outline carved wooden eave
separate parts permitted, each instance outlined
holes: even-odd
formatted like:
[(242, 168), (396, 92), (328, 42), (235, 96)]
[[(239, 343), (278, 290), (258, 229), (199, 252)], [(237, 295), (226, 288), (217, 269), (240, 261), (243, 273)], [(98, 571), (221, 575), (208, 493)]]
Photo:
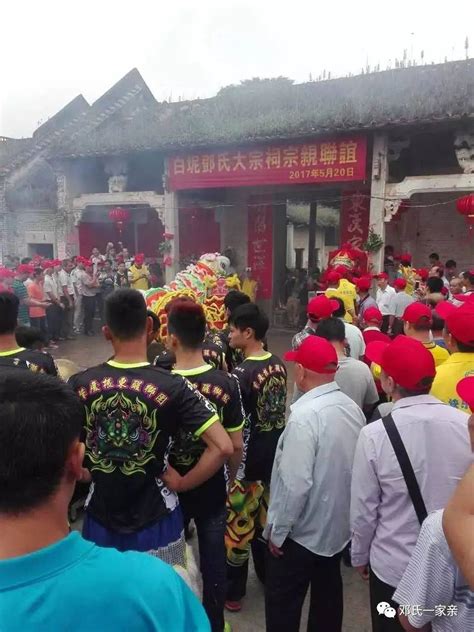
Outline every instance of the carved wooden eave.
[(418, 176), (408, 177), (399, 183), (392, 183), (386, 185), (384, 206), (385, 212), (384, 218), (385, 222), (390, 222), (397, 212), (402, 201), (411, 198), (413, 195), (423, 193), (442, 193), (474, 191), (474, 174), (453, 174), (451, 175), (429, 176)]

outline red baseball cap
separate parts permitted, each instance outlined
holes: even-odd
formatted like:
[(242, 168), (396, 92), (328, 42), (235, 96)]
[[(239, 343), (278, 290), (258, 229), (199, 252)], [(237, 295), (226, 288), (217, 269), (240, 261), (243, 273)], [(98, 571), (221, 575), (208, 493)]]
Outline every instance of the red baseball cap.
[(401, 263), (406, 264), (410, 264), (412, 260), (412, 255), (409, 253), (403, 253), (405, 254), (401, 254), (399, 258)]
[(474, 306), (470, 303), (466, 303), (460, 307), (452, 309), (445, 318), (445, 325), (451, 335), (458, 341), (464, 344), (474, 347)]
[(474, 413), (474, 375), (471, 375), (464, 378), (458, 383), (456, 389), (458, 394), (464, 402), (466, 402), (473, 413)]
[(12, 278), (15, 276), (13, 271), (11, 269), (3, 267), (0, 267), (0, 279), (3, 279)]
[(385, 272), (381, 272), (374, 276), (374, 278), (379, 279), (383, 279), (387, 280), (389, 279), (389, 275)]
[(383, 319), (383, 316), (380, 310), (376, 307), (370, 307), (365, 310), (365, 311), (363, 315), (363, 319), (366, 323), (373, 322), (381, 323)]
[(34, 266), (29, 264), (21, 264), (16, 268), (17, 273), (22, 274), (32, 274), (34, 271)]
[(338, 367), (338, 359), (336, 351), (332, 344), (325, 339), (310, 334), (303, 342), (297, 350), (288, 352), (284, 356), (284, 360), (295, 362), (302, 365), (305, 369), (322, 374), (335, 374)]
[[(417, 325), (418, 324), (426, 324), (431, 325), (432, 321), (432, 315), (431, 310), (428, 306), (423, 304), (419, 302), (414, 302), (406, 307), (402, 317), (403, 320), (411, 324)], [(424, 320), (427, 322), (420, 322)]]
[(377, 364), (398, 384), (404, 388), (414, 390), (424, 390), (427, 385), (422, 381), (434, 378), (436, 371), (433, 356), (424, 346), (421, 342), (407, 336), (399, 335), (390, 343), (379, 341), (370, 342), (367, 346), (365, 355), (372, 362)]
[(416, 270), (416, 274), (420, 277), (422, 281), (426, 281), (428, 279), (429, 275), (429, 270), (425, 268), (421, 268), (421, 269)]
[(363, 291), (367, 291), (370, 289), (371, 285), (371, 278), (367, 277), (361, 277), (355, 281), (356, 286), (358, 290)]
[(394, 281), (393, 286), (396, 288), (403, 290), (405, 289), (407, 285), (407, 281), (403, 278), (398, 278)]
[(470, 293), (472, 294), (461, 294), (455, 295), (455, 300), (467, 304), (473, 304), (474, 306), (474, 293)]
[(341, 280), (342, 276), (337, 272), (334, 270), (332, 270), (327, 273), (326, 278), (327, 282), (330, 283), (337, 283)]
[(333, 312), (340, 308), (338, 301), (329, 298), (324, 295), (320, 295), (312, 298), (307, 307), (307, 312), (308, 316), (311, 320), (316, 321), (332, 316)]

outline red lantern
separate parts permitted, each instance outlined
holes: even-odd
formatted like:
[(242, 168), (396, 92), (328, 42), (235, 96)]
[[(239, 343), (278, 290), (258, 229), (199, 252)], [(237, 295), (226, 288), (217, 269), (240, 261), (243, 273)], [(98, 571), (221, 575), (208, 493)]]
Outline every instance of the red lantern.
[(458, 212), (463, 215), (466, 216), (474, 215), (474, 194), (469, 194), (457, 200), (456, 205)]
[(115, 207), (110, 210), (108, 215), (110, 220), (115, 223), (120, 235), (121, 235), (123, 228), (125, 222), (129, 221), (130, 217), (130, 213), (128, 210), (121, 207)]

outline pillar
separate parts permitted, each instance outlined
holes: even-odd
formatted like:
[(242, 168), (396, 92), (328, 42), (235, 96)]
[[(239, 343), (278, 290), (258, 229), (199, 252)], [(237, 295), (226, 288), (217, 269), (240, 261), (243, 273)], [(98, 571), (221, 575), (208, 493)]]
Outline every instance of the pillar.
[(294, 224), (290, 222), (287, 225), (287, 236), (286, 259), (286, 263), (287, 267), (291, 269), (295, 267), (295, 262), (294, 239)]
[[(388, 177), (388, 139), (387, 134), (381, 133), (374, 134), (373, 151), (373, 158), (371, 178), (371, 189), (370, 214), (369, 225), (385, 242), (385, 231), (384, 210), (386, 190), (386, 185)], [(373, 271), (378, 272), (383, 269), (383, 255), (384, 247), (380, 251), (372, 256)]]
[(165, 267), (165, 279), (166, 283), (172, 282), (179, 270), (180, 251), (179, 246), (179, 220), (178, 197), (178, 192), (173, 192), (165, 191), (164, 196), (164, 227), (165, 233), (170, 233), (174, 236), (171, 242), (171, 250), (168, 254), (172, 261), (171, 265)]
[(316, 228), (317, 206), (317, 202), (311, 202), (310, 205), (309, 226), (308, 249), (308, 272), (313, 271), (316, 266)]

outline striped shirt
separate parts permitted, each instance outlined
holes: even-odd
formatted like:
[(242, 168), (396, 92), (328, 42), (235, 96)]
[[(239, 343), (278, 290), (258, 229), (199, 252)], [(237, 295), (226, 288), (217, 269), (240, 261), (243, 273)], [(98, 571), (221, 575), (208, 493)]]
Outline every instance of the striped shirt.
[(28, 298), (28, 292), (26, 287), (24, 283), (18, 279), (14, 279), (12, 285), (12, 289), (15, 295), (16, 295), (20, 302), (18, 313), (18, 321), (19, 325), (23, 325), (30, 326), (29, 311), (28, 306), (23, 303), (24, 300)]
[(424, 522), (413, 554), (393, 598), (401, 607), (413, 627), (420, 628), (429, 623), (432, 623), (432, 632), (466, 632), (474, 629), (474, 593), (468, 585), (454, 561), (442, 528), (443, 509), (430, 514)]

